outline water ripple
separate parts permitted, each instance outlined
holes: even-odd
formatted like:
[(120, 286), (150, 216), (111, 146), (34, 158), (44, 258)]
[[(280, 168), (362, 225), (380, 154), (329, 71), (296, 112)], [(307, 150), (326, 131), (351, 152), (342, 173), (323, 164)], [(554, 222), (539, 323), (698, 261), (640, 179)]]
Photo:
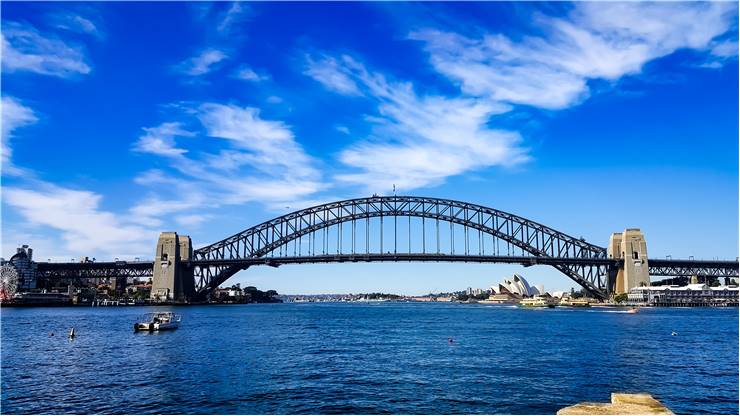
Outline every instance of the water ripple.
[[(677, 413), (738, 414), (738, 309), (646, 309), (636, 316), (607, 310), (556, 309), (536, 312), (514, 308), (467, 305), (389, 303), (380, 305), (338, 304), (246, 305), (176, 308), (184, 317), (182, 328), (166, 334), (133, 334), (130, 326), (144, 310), (137, 308), (70, 308), (2, 309), (2, 344), (0, 372), (3, 414), (62, 413), (149, 414), (162, 413), (227, 414), (552, 414), (562, 407), (581, 401), (606, 401), (612, 391), (648, 391)], [(78, 338), (70, 342), (64, 335), (74, 325)]]

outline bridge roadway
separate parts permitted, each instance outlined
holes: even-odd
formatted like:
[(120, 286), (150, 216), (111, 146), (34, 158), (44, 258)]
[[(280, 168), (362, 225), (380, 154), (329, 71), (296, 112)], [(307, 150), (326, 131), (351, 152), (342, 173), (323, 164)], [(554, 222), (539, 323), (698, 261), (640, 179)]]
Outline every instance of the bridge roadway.
[[(591, 258), (516, 256), (430, 254), (387, 253), (383, 254), (333, 254), (325, 255), (273, 257), (268, 256), (258, 258), (195, 260), (185, 263), (188, 267), (233, 266), (243, 269), (253, 266), (264, 265), (275, 267), (292, 264), (332, 263), (385, 262), (451, 262), (519, 264), (527, 267), (537, 265), (567, 265), (578, 264), (588, 266), (598, 266), (619, 267), (622, 260), (602, 258)], [(137, 262), (118, 261), (112, 262), (63, 263), (45, 262), (37, 263), (38, 277), (47, 279), (125, 277), (147, 277), (153, 275), (153, 261), (141, 261)], [(688, 276), (695, 275), (725, 277), (738, 277), (738, 261), (678, 259), (648, 259), (649, 276)]]

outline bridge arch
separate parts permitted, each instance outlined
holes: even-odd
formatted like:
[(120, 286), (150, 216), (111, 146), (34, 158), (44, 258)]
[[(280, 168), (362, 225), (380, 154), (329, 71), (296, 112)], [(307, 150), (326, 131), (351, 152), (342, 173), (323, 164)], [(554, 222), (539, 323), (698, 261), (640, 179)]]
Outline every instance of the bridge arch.
[[(237, 272), (249, 267), (249, 263), (239, 263), (240, 260), (264, 258), (279, 248), (304, 237), (335, 226), (375, 218), (388, 218), (415, 217), (434, 220), (438, 224), (443, 222), (478, 231), (520, 249), (529, 256), (536, 257), (566, 258), (586, 261), (557, 264), (552, 265), (598, 297), (607, 297), (609, 289), (607, 266), (597, 261), (606, 259), (606, 249), (589, 243), (528, 219), (489, 207), (447, 199), (405, 196), (374, 196), (327, 203), (289, 213), (264, 222), (193, 252), (195, 285), (198, 292), (204, 294), (216, 288)], [(384, 256), (381, 249), (378, 258), (382, 260)], [(436, 260), (445, 261), (445, 257), (441, 256)], [(376, 232), (383, 233), (382, 227)]]

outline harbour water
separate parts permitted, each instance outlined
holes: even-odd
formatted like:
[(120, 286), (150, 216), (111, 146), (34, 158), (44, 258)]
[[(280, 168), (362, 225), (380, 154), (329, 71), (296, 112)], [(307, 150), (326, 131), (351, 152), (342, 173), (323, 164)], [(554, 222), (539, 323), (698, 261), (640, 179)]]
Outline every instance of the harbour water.
[[(345, 413), (457, 414), (462, 413), (552, 414), (562, 407), (585, 401), (608, 401), (611, 391), (649, 392), (676, 413), (711, 414), (738, 414), (738, 310), (734, 308), (644, 308), (637, 315), (604, 308), (526, 310), (503, 306), (426, 303), (304, 303), (292, 304), (202, 306), (170, 308), (184, 317), (181, 327), (173, 332), (133, 333), (133, 324), (139, 315), (157, 308), (2, 308), (2, 413), (199, 413)], [(77, 329), (74, 341), (66, 336), (71, 326)]]

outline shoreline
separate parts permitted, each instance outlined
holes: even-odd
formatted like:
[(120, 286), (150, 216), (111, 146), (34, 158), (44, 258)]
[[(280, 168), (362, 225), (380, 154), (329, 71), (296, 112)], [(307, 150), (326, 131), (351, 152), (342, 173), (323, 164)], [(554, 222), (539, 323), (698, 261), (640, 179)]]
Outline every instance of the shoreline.
[[(140, 307), (173, 306), (223, 306), (277, 304), (321, 304), (328, 303), (355, 304), (361, 305), (387, 303), (411, 304), (449, 304), (503, 307), (518, 307), (518, 304), (457, 302), (435, 301), (365, 301), (357, 302), (335, 301), (322, 301), (320, 302), (264, 302), (242, 303), (212, 303), (208, 302), (196, 303), (168, 303), (164, 302), (156, 303), (120, 304), (97, 305), (83, 304), (51, 303), (34, 303), (30, 304), (14, 303), (0, 303), (0, 308), (25, 308), (44, 307), (67, 308), (117, 308)], [(520, 308), (524, 310), (547, 310), (551, 309), (586, 310), (593, 308), (608, 309), (629, 309), (633, 308), (658, 309), (721, 309), (738, 308), (740, 305), (701, 305), (687, 306), (649, 305), (614, 305), (605, 304), (601, 305), (592, 305), (588, 307), (557, 305), (553, 308)]]

